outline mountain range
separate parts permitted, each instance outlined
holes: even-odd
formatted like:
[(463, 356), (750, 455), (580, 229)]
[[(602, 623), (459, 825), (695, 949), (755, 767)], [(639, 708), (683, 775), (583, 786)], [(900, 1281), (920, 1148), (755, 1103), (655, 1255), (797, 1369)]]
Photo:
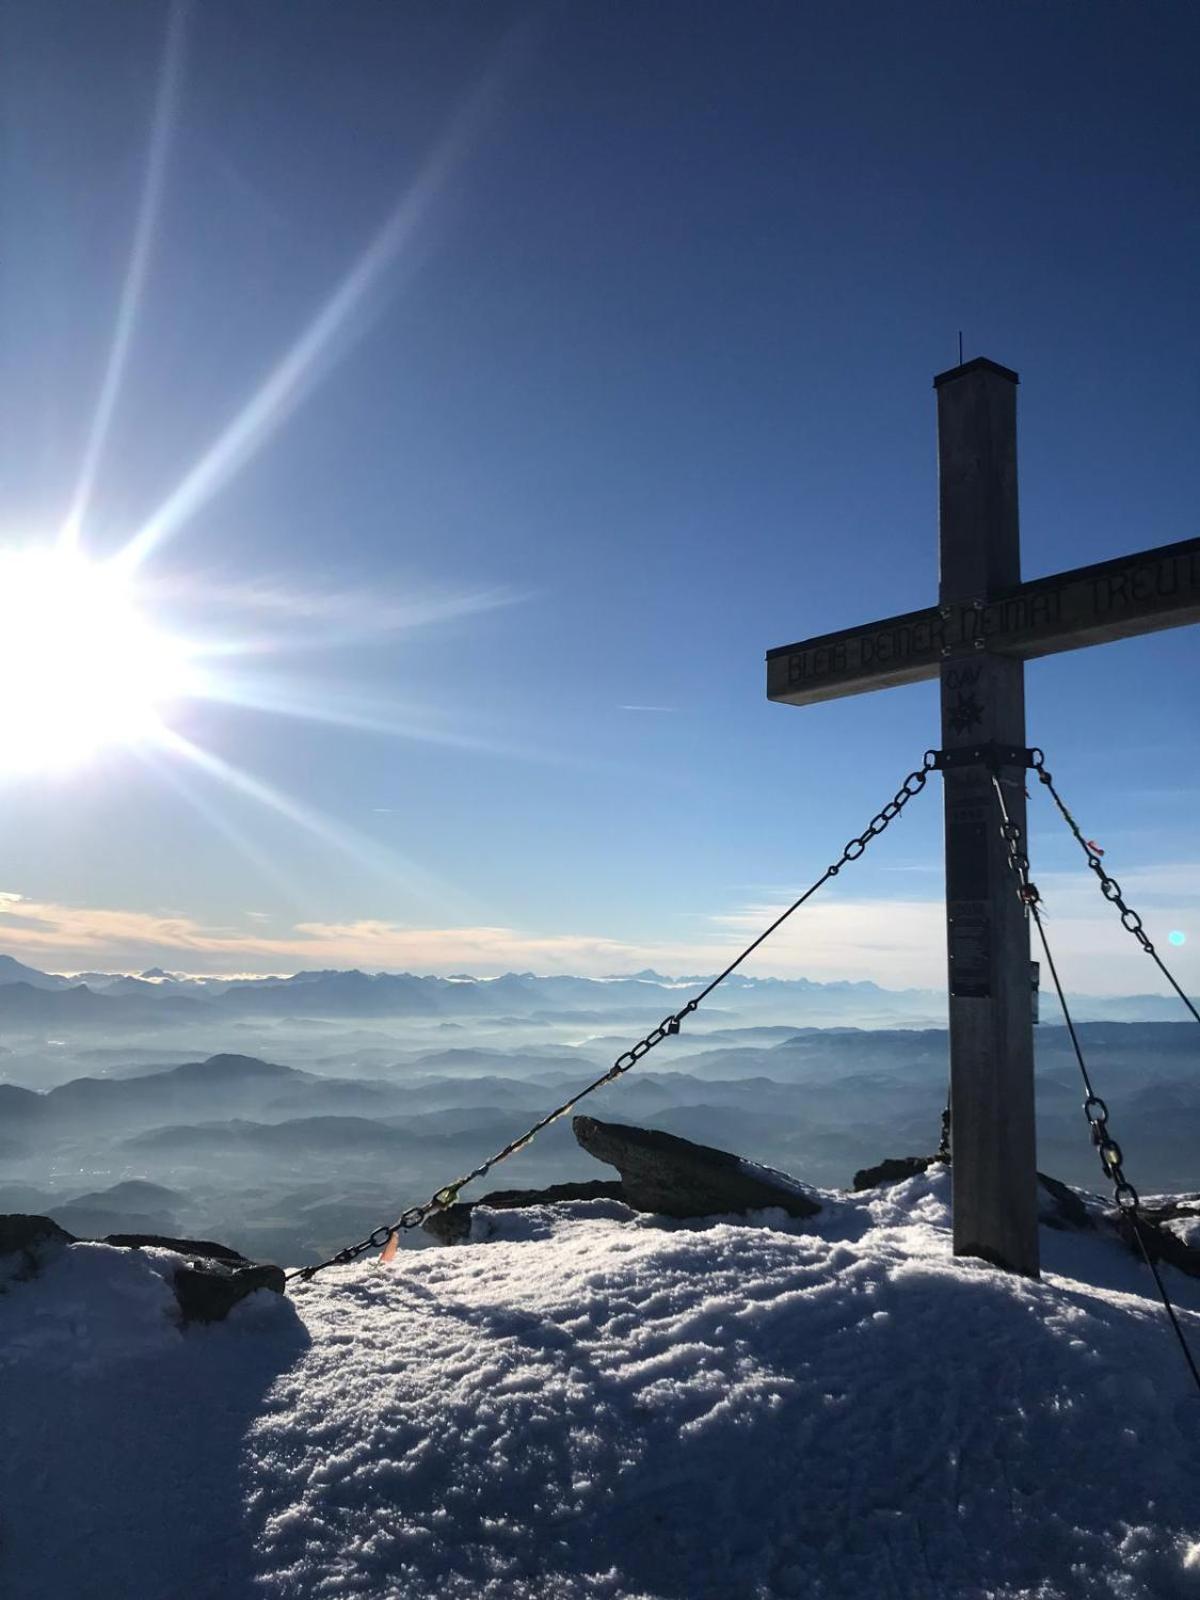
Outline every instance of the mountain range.
[[(196, 1023), (227, 1017), (266, 1018), (527, 1018), (544, 1015), (586, 1023), (614, 1014), (657, 1020), (710, 980), (708, 976), (668, 977), (651, 970), (602, 978), (512, 972), (493, 978), (336, 970), (301, 971), (289, 976), (223, 978), (170, 973), (156, 967), (139, 974), (92, 972), (70, 975), (43, 972), (0, 954), (0, 1027), (90, 1029), (124, 1025), (143, 1027)], [(827, 982), (734, 974), (726, 980), (714, 1007), (782, 1017), (797, 1023), (809, 1017), (824, 1027), (839, 1020), (866, 1026), (938, 1024), (945, 1016), (945, 996), (936, 990), (886, 990), (871, 982)], [(1081, 1019), (1170, 1022), (1178, 1017), (1178, 1001), (1167, 995), (1135, 995), (1122, 997), (1079, 997), (1076, 1008)]]
[[(250, 1254), (298, 1262), (315, 1259), (475, 1166), (594, 1079), (705, 982), (648, 971), (602, 978), (511, 973), (495, 979), (326, 971), (258, 978), (196, 978), (167, 972), (54, 974), (0, 956), (0, 1210), (44, 1211), (78, 1233), (175, 1232), (224, 1240)], [(715, 1145), (835, 1188), (884, 1156), (929, 1153), (937, 1144), (949, 1068), (944, 996), (932, 991), (888, 991), (875, 985), (735, 976), (648, 1059), (589, 1103), (600, 1114)], [(1200, 1120), (1200, 1033), (1175, 1001), (1134, 996), (1081, 1006), (1078, 1032), (1134, 1181), (1146, 1191), (1200, 1187), (1194, 1132)], [(1082, 1117), (1079, 1076), (1065, 1029), (1045, 1021), (1036, 1031), (1039, 1155), (1043, 1170), (1070, 1183), (1104, 1184)], [(595, 1175), (563, 1118), (504, 1166), (493, 1182), (523, 1188)]]

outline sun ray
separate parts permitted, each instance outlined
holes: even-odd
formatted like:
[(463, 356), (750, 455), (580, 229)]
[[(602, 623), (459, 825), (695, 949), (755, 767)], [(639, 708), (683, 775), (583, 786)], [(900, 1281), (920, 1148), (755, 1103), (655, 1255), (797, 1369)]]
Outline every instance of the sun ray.
[(494, 70), (466, 101), (420, 173), (323, 304), (220, 435), (128, 542), (117, 559), (132, 565), (140, 564), (161, 542), (174, 533), (191, 517), (263, 447), (325, 374), (363, 334), (380, 306), (368, 307), (368, 300), (414, 238), (480, 125), (494, 95), (497, 75)]
[(117, 314), (113, 338), (76, 488), (59, 537), (66, 547), (76, 546), (87, 513), (97, 472), (121, 390), (147, 274), (164, 187), (165, 174), (176, 121), (184, 53), (188, 7), (184, 0), (172, 0), (167, 16), (166, 31), (140, 201), (128, 265)]
[(206, 638), (197, 633), (190, 642), (195, 657), (210, 660), (310, 655), (393, 635), (406, 634), (528, 602), (533, 592), (499, 585), (487, 589), (461, 590), (424, 584), (404, 576), (384, 577), (372, 587), (294, 589), (269, 582), (214, 582), (203, 574), (176, 572), (145, 580), (144, 592), (182, 621), (222, 617), (222, 632)]
[(214, 647), (214, 653), (305, 653), (362, 642), (365, 637), (404, 633), (477, 616), (530, 601), (534, 592), (497, 585), (488, 588), (457, 590), (421, 584), (404, 575), (385, 575), (371, 587), (315, 588), (301, 590), (270, 582), (214, 582), (203, 575), (176, 576), (156, 580), (155, 591), (160, 599), (181, 601), (190, 607), (200, 605), (213, 614), (245, 613), (259, 622), (289, 628), (287, 633), (258, 632), (238, 643)]
[(328, 686), (290, 678), (286, 687), (268, 684), (224, 671), (206, 684), (204, 698), (215, 702), (304, 721), (506, 759), (556, 765), (570, 764), (561, 753), (514, 745), (492, 738), (439, 726), (429, 718), (435, 714), (419, 707), (355, 705), (338, 704), (331, 699)]
[(227, 786), (286, 819), (325, 846), (350, 859), (374, 878), (385, 878), (410, 898), (418, 899), (427, 909), (451, 906), (469, 920), (477, 920), (484, 914), (478, 903), (396, 851), (360, 834), (198, 745), (175, 730), (162, 725), (158, 741), (161, 746)]
[(278, 891), (289, 909), (299, 915), (303, 910), (303, 904), (295, 883), (265, 851), (261, 850), (216, 806), (198, 792), (193, 784), (189, 783), (178, 766), (160, 757), (159, 751), (153, 747), (142, 746), (135, 750), (136, 756), (161, 780), (166, 782), (259, 873)]

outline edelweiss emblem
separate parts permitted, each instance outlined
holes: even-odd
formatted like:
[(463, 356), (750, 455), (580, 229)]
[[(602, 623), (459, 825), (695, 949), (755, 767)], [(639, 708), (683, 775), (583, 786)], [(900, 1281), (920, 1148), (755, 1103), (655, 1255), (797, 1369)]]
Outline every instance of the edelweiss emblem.
[(981, 723), (983, 718), (983, 708), (975, 693), (959, 692), (956, 702), (949, 712), (948, 720), (950, 732), (959, 735), (970, 731)]

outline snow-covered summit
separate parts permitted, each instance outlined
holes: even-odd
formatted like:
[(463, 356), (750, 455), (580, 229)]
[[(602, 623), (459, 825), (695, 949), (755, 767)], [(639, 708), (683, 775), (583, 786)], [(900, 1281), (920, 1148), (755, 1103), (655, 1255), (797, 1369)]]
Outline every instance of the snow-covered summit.
[[(0, 1458), (0, 1590), (12, 1600), (372, 1596), (390, 1600), (864, 1600), (1002, 1600), (1176, 1600), (1200, 1593), (1200, 1405), (1139, 1263), (1109, 1237), (1044, 1231), (1045, 1280), (1032, 1284), (950, 1256), (944, 1169), (863, 1196), (830, 1196), (811, 1222), (763, 1212), (754, 1225), (671, 1223), (598, 1201), (518, 1213), (476, 1212), (474, 1246), (413, 1252), (326, 1273), (285, 1301), (259, 1293), (218, 1326), (177, 1329), (159, 1255), (79, 1244), (0, 1299), (0, 1371), (6, 1448)], [(1200, 1284), (1167, 1271), (1192, 1340), (1200, 1339)]]

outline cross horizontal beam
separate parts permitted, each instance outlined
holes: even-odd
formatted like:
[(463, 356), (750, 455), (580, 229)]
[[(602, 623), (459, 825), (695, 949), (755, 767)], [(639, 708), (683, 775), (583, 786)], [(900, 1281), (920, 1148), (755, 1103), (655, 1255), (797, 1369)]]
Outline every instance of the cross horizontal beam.
[(934, 678), (944, 660), (982, 651), (1020, 659), (1029, 659), (1200, 621), (1200, 537), (1001, 589), (991, 598), (928, 608), (770, 650), (767, 654), (768, 699), (801, 705)]

